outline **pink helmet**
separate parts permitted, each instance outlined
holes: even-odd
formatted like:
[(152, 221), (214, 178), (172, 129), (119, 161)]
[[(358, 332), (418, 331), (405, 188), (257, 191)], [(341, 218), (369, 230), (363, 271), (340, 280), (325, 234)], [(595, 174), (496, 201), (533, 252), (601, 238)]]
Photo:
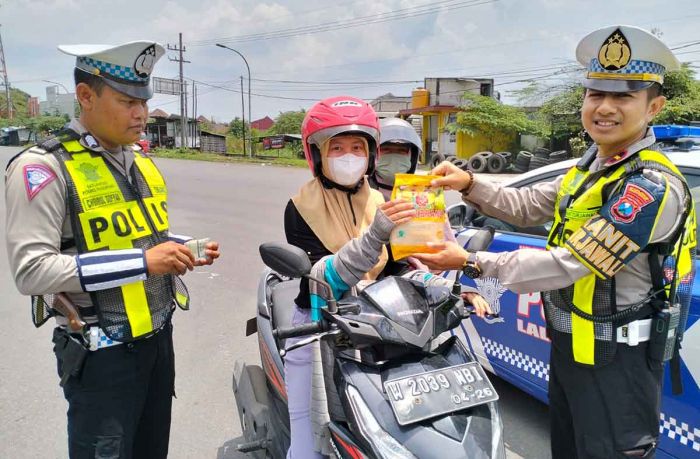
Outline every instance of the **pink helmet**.
[(305, 117), (301, 126), (302, 140), (305, 157), (314, 176), (318, 176), (321, 172), (321, 160), (320, 147), (325, 141), (339, 134), (357, 134), (366, 138), (369, 146), (368, 169), (366, 174), (372, 174), (379, 142), (379, 127), (377, 115), (371, 105), (360, 99), (349, 96), (337, 96), (322, 100), (310, 108)]

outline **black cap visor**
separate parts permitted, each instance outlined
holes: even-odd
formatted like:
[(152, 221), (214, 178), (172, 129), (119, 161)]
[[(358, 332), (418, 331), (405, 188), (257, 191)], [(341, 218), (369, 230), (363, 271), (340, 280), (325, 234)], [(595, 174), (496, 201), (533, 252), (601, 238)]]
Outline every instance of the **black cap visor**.
[(618, 93), (635, 92), (643, 90), (652, 86), (655, 82), (651, 81), (627, 80), (611, 79), (606, 79), (586, 78), (582, 81), (585, 88), (603, 92)]
[(105, 83), (113, 89), (134, 98), (145, 100), (152, 98), (153, 94), (153, 89), (149, 82), (139, 83), (127, 82), (123, 80), (117, 81), (106, 75), (101, 75)]

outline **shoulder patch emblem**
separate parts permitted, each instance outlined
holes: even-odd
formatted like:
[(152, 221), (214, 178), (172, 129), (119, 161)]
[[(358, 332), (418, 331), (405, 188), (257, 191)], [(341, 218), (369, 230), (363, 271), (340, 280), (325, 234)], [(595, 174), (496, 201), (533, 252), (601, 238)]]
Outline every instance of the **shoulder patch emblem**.
[(654, 197), (645, 189), (635, 184), (627, 183), (623, 193), (611, 207), (611, 217), (616, 221), (622, 223), (631, 223), (642, 209), (649, 204), (655, 201)]
[(54, 180), (56, 179), (56, 175), (54, 171), (47, 166), (40, 164), (28, 164), (30, 165), (25, 165), (23, 169), (25, 186), (28, 198), (30, 201), (45, 187)]

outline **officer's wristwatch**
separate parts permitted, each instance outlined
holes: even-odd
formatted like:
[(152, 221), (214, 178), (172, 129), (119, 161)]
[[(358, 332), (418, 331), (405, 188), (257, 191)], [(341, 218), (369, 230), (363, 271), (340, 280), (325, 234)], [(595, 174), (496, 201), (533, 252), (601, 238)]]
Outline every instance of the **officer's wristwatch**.
[(462, 269), (463, 273), (467, 276), (473, 279), (479, 278), (483, 274), (478, 264), (477, 256), (475, 252), (468, 252), (467, 258), (464, 263)]

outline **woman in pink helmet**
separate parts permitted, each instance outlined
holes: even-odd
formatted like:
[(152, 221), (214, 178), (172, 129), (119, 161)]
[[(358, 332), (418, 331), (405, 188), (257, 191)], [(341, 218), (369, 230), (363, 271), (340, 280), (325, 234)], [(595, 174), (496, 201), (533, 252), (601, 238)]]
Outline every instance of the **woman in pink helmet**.
[[(302, 124), (302, 141), (306, 159), (313, 176), (288, 203), (284, 217), (285, 233), (288, 242), (306, 251), (316, 270), (318, 261), (333, 255), (342, 269), (335, 269), (330, 262), (324, 274), (335, 294), (346, 291), (362, 280), (372, 281), (382, 274), (398, 274), (411, 269), (407, 264), (392, 262), (386, 247), (391, 231), (395, 225), (408, 221), (415, 213), (412, 204), (398, 200), (385, 202), (382, 194), (369, 186), (366, 176), (372, 174), (379, 144), (379, 126), (376, 114), (371, 106), (362, 100), (347, 95), (321, 100), (308, 111)], [(305, 346), (287, 353), (285, 357), (285, 380), (287, 387), (291, 443), (287, 459), (320, 458), (329, 453), (317, 426), (312, 424), (311, 414), (313, 378), (312, 373), (315, 346)], [(325, 302), (309, 286), (308, 279), (301, 279), (300, 288), (292, 323), (297, 325), (321, 318), (319, 309)], [(300, 339), (291, 338), (286, 341), (288, 347)]]
[[(347, 96), (340, 96), (319, 101), (308, 111), (302, 125), (302, 141), (306, 159), (313, 176), (288, 203), (284, 216), (285, 232), (288, 242), (305, 250), (314, 264), (322, 258), (336, 253), (349, 241), (366, 232), (376, 235), (374, 248), (366, 251), (373, 254), (370, 261), (361, 260), (366, 267), (364, 278), (372, 280), (385, 270), (389, 257), (384, 246), (394, 225), (408, 219), (413, 213), (411, 203), (393, 202), (385, 203), (381, 194), (369, 187), (365, 176), (372, 173), (379, 143), (379, 128), (376, 114), (370, 105), (359, 99)], [(313, 346), (306, 346), (289, 352), (285, 357), (285, 376), (290, 416), (291, 444), (287, 457), (293, 459), (321, 458), (323, 449), (314, 435), (310, 415), (311, 399)], [(295, 325), (318, 319), (318, 311), (312, 309), (308, 280), (302, 278), (293, 321)], [(287, 345), (294, 343), (296, 339), (288, 339)]]

